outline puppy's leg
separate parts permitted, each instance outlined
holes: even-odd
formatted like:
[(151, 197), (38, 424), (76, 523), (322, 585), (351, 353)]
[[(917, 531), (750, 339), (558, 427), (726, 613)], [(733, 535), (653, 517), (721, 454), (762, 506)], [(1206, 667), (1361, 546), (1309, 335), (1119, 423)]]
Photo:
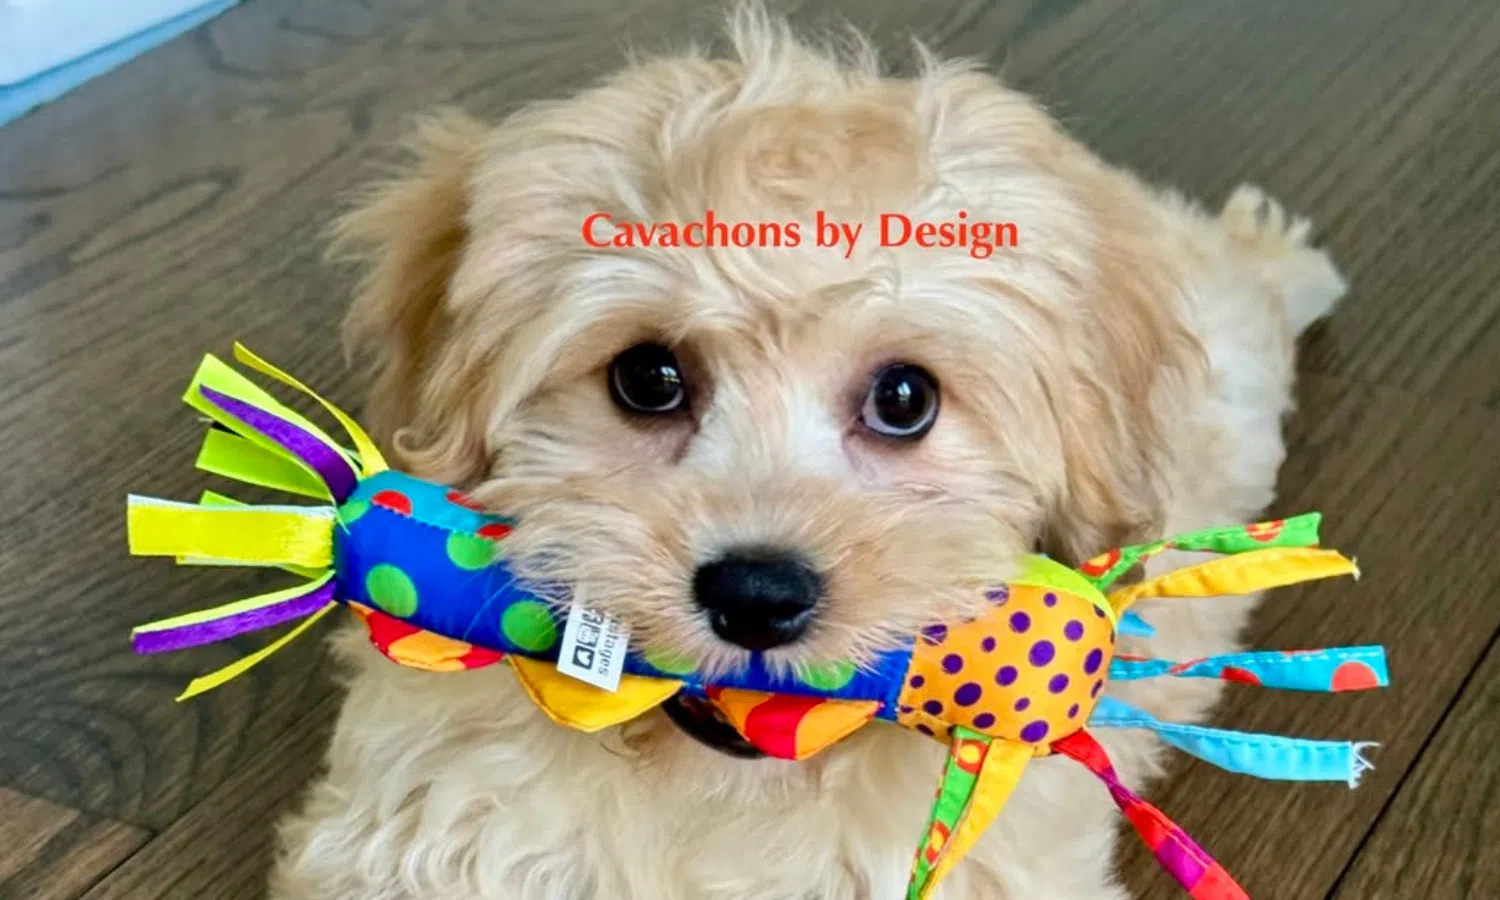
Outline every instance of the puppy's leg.
[(1266, 282), (1278, 289), (1282, 296), (1288, 323), (1294, 335), (1300, 334), (1313, 323), (1327, 316), (1347, 290), (1347, 284), (1326, 253), (1307, 244), (1311, 226), (1307, 219), (1288, 215), (1281, 204), (1254, 185), (1244, 184), (1231, 193), (1220, 217), (1225, 229), (1243, 250), (1246, 258)]

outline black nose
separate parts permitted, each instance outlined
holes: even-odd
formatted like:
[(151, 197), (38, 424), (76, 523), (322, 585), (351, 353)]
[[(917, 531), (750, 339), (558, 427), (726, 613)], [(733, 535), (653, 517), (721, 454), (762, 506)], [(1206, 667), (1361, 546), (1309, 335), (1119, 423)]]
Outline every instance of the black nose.
[(716, 634), (725, 640), (751, 650), (766, 650), (795, 641), (807, 630), (822, 592), (822, 580), (812, 567), (796, 555), (772, 550), (744, 550), (730, 553), (713, 562), (700, 566), (695, 575), (693, 585), (696, 602), (708, 613), (710, 625)]

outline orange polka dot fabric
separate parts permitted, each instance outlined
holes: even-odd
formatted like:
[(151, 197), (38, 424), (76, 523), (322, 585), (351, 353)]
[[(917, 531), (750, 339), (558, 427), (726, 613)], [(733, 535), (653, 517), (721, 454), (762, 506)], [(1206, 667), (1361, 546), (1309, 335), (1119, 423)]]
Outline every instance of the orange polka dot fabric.
[(897, 721), (946, 742), (953, 726), (962, 726), (990, 737), (1008, 739), (1034, 746), (1042, 756), (1050, 743), (1083, 728), (1100, 697), (1114, 652), (1115, 631), (1103, 612), (1087, 600), (1067, 592), (1030, 585), (1014, 585), (991, 592), (988, 613), (971, 622), (927, 629), (916, 643), (907, 677), (898, 699)]

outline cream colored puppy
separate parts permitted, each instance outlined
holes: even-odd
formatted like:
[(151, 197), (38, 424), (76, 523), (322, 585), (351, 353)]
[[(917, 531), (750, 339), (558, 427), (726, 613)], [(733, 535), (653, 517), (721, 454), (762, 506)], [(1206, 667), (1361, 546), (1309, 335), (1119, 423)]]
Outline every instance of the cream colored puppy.
[[(521, 519), (512, 557), (526, 575), (562, 585), (629, 624), (633, 641), (723, 670), (759, 653), (774, 667), (864, 657), (923, 624), (979, 610), (983, 585), (1004, 579), (1033, 547), (1073, 563), (1113, 545), (1255, 516), (1272, 498), (1291, 393), (1295, 338), (1345, 291), (1337, 271), (1275, 203), (1243, 187), (1217, 217), (1106, 165), (1068, 137), (1031, 101), (970, 66), (930, 61), (914, 79), (883, 78), (866, 56), (837, 57), (797, 42), (776, 22), (751, 13), (735, 18), (732, 57), (681, 56), (640, 63), (574, 98), (533, 106), (492, 128), (453, 114), (430, 119), (415, 137), (416, 165), (374, 191), (342, 224), (342, 239), (367, 265), (351, 317), (352, 335), (379, 365), (370, 411), (404, 469), (458, 486)], [(622, 730), (584, 736), (548, 722), (503, 667), (439, 676), (394, 667), (352, 631), (339, 644), (354, 673), (324, 775), (284, 830), (284, 852), (272, 881), (275, 900), (880, 900), (901, 898), (939, 770), (942, 747), (905, 729), (875, 725), (803, 764), (761, 759), (702, 710), (679, 702)], [(1126, 896), (1111, 874), (1117, 811), (1083, 770), (1043, 759), (941, 897), (980, 900), (1110, 900)], [(1233, 650), (1252, 601), (1205, 600), (1139, 606), (1159, 635), (1135, 651), (1181, 659)], [(1171, 681), (1114, 690), (1166, 719), (1200, 719), (1217, 697), (1212, 684)], [(1127, 781), (1151, 775), (1157, 746), (1142, 733), (1105, 735)]]

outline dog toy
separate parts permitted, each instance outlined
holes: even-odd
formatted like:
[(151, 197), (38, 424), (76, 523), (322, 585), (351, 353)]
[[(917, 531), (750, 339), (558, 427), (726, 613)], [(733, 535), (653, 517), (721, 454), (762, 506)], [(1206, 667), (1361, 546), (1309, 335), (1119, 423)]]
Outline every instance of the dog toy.
[[(1019, 576), (988, 591), (986, 612), (970, 621), (934, 625), (877, 658), (785, 672), (765, 665), (756, 654), (743, 670), (705, 678), (688, 660), (645, 647), (618, 647), (623, 669), (611, 690), (559, 671), (566, 630), (604, 628), (598, 616), (571, 623), (565, 595), (519, 582), (506, 565), (506, 540), (516, 521), (487, 513), (462, 494), (389, 469), (375, 445), (352, 419), (290, 376), (237, 345), (238, 362), (314, 398), (351, 435), (352, 451), (212, 354), (204, 359), (185, 396), (187, 403), (213, 421), (196, 463), (208, 472), (310, 498), (321, 505), (246, 505), (209, 492), (196, 505), (130, 496), (127, 527), (132, 554), (174, 556), (180, 564), (279, 566), (305, 579), (294, 587), (143, 626), (132, 632), (135, 650), (149, 654), (205, 644), (300, 619), (291, 632), (260, 651), (191, 683), (180, 700), (221, 685), (272, 654), (342, 604), (362, 618), (378, 651), (401, 665), (438, 672), (467, 670), (506, 661), (535, 703), (559, 724), (588, 732), (632, 720), (682, 691), (712, 705), (745, 739), (771, 757), (805, 759), (876, 719), (907, 726), (948, 745), (945, 768), (908, 885), (908, 900), (925, 900), (999, 813), (1031, 759), (1058, 753), (1091, 770), (1164, 866), (1196, 900), (1231, 900), (1248, 896), (1213, 859), (1165, 815), (1120, 783), (1093, 729), (1146, 729), (1185, 752), (1234, 772), (1282, 780), (1356, 782), (1366, 768), (1362, 744), (1239, 733), (1165, 722), (1103, 693), (1105, 683), (1157, 677), (1212, 678), (1292, 690), (1341, 691), (1383, 687), (1389, 680), (1381, 647), (1242, 653), (1177, 662), (1116, 654), (1116, 634), (1136, 599), (1227, 596), (1340, 575), (1358, 575), (1353, 562), (1318, 545), (1318, 514), (1197, 532), (1105, 553), (1073, 570), (1041, 555), (1029, 558)], [(1125, 586), (1116, 583), (1145, 560), (1168, 549), (1210, 554), (1205, 561)], [(602, 653), (597, 639), (574, 644)]]

